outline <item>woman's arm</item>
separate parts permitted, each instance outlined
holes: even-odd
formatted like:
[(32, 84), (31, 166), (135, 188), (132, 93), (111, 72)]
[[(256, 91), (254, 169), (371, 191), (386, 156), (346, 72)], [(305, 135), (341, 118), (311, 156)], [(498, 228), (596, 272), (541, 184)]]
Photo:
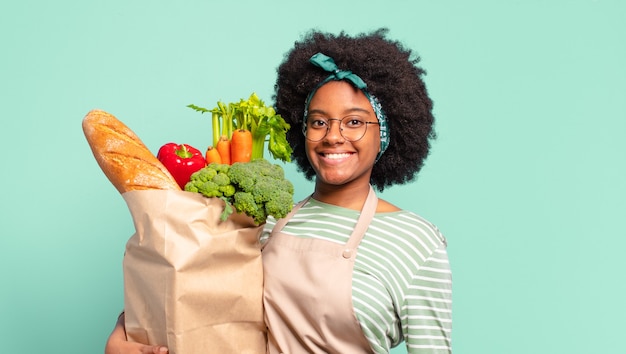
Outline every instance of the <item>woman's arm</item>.
[(403, 316), (403, 325), (408, 353), (433, 354), (451, 354), (452, 308), (452, 279), (446, 248), (442, 245), (427, 259), (414, 279), (410, 287), (412, 291), (407, 298), (406, 312)]
[(124, 312), (118, 318), (117, 322), (107, 341), (105, 348), (105, 354), (163, 354), (168, 353), (167, 347), (161, 346), (151, 346), (127, 341), (124, 323)]

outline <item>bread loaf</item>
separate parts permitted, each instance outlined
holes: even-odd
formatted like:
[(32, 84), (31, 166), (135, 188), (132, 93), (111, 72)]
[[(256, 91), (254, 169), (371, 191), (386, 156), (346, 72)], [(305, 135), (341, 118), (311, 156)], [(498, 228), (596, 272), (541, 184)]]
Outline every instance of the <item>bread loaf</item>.
[(94, 156), (105, 175), (120, 193), (135, 190), (157, 189), (166, 190), (180, 190), (179, 186), (166, 168), (143, 143), (136, 134), (114, 116), (102, 110), (92, 110), (83, 119), (83, 130)]

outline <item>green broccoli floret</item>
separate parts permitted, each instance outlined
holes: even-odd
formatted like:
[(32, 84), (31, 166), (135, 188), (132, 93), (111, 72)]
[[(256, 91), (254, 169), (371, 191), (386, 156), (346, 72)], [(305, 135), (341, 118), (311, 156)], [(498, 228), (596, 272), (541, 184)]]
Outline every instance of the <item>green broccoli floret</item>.
[(202, 193), (205, 197), (215, 197), (223, 199), (227, 205), (222, 216), (223, 221), (232, 213), (231, 204), (236, 211), (251, 216), (258, 225), (264, 223), (269, 215), (279, 219), (286, 216), (293, 206), (293, 195), (294, 191), (293, 184), (285, 178), (284, 171), (281, 166), (272, 163), (264, 159), (256, 159), (249, 162), (238, 162), (231, 165), (212, 163), (192, 175), (190, 181), (185, 187), (186, 191)]
[(226, 173), (229, 165), (212, 163), (197, 171), (191, 175), (190, 180), (185, 186), (185, 191), (196, 192), (200, 193), (207, 197), (221, 197), (224, 195), (222, 187), (230, 185), (230, 180)]
[(237, 162), (232, 164), (230, 169), (228, 175), (232, 183), (238, 186), (239, 190), (248, 191), (254, 186), (258, 174), (254, 171), (253, 165), (246, 165), (252, 162), (245, 163)]
[(231, 184), (226, 185), (217, 187), (224, 197), (231, 197), (235, 194), (236, 190), (235, 186)]
[(283, 179), (276, 181), (276, 188), (281, 191), (285, 191), (289, 194), (293, 196), (294, 192), (294, 187), (292, 183), (288, 179), (284, 179), (284, 176)]
[(217, 172), (217, 174), (213, 177), (212, 181), (218, 185), (219, 186), (223, 186), (230, 185), (231, 183), (230, 179), (227, 174), (228, 173), (222, 172)]
[(243, 212), (254, 218), (257, 223), (265, 222), (266, 217), (270, 215), (276, 218), (282, 218), (293, 208), (293, 184), (285, 178), (284, 171), (280, 165), (270, 163), (267, 159), (256, 159), (249, 162), (243, 163), (234, 163), (231, 167), (228, 173), (232, 183), (236, 185), (238, 190), (249, 192), (252, 196), (254, 203), (257, 207), (250, 210), (235, 207), (239, 212)]
[(247, 215), (253, 218), (256, 223), (260, 224), (264, 223), (267, 217), (263, 205), (259, 205), (254, 201), (254, 197), (251, 193), (247, 192), (239, 191), (234, 194), (233, 199), (233, 207), (239, 212), (243, 212)]
[(269, 201), (272, 197), (277, 187), (275, 186), (276, 180), (270, 177), (266, 176), (258, 176), (255, 183), (249, 191), (253, 194), (256, 203), (260, 204)]
[(290, 193), (284, 190), (277, 190), (276, 192), (272, 193), (272, 197), (264, 204), (265, 208), (265, 212), (267, 215), (271, 215), (277, 218), (281, 218), (286, 216), (293, 208), (293, 192)]
[(216, 176), (217, 172), (214, 168), (214, 166), (210, 166), (210, 167), (201, 169), (192, 174), (191, 180), (198, 180), (203, 182), (210, 181)]
[(214, 165), (213, 168), (216, 172), (220, 173), (228, 173), (230, 166), (229, 164), (221, 164), (213, 163), (209, 165)]
[(222, 194), (219, 190), (219, 185), (216, 183), (212, 181), (207, 181), (202, 184), (202, 185), (198, 186), (199, 191), (205, 196), (208, 197), (220, 197), (223, 195)]
[(280, 165), (274, 164), (270, 164), (272, 169), (271, 173), (267, 175), (275, 177), (275, 179), (282, 180), (285, 178), (284, 170), (283, 169)]
[(185, 186), (184, 190), (190, 192), (199, 193), (199, 191), (196, 184), (194, 183), (188, 182)]

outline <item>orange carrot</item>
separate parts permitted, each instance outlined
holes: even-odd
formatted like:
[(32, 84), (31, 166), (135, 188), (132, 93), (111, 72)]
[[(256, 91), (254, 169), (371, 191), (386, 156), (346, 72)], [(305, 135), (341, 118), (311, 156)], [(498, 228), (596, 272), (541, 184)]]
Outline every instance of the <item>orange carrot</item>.
[(206, 151), (205, 158), (207, 162), (207, 164), (213, 163), (217, 163), (221, 164), (222, 162), (221, 158), (217, 149), (212, 147), (213, 146), (209, 146)]
[(231, 163), (240, 162), (249, 162), (251, 158), (252, 150), (252, 136), (249, 130), (242, 129), (238, 129), (233, 132), (231, 140)]
[(218, 151), (221, 158), (222, 163), (225, 164), (231, 164), (231, 143), (227, 136), (226, 135), (222, 135), (219, 140), (216, 146), (216, 150)]

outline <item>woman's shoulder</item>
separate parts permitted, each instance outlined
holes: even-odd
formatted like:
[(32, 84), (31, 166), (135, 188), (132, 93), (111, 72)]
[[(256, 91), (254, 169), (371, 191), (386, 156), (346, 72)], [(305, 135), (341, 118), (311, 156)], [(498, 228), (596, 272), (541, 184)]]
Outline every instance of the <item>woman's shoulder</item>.
[(377, 208), (377, 213), (381, 213), (394, 212), (401, 211), (402, 209), (391, 203), (385, 200), (379, 198)]
[(386, 231), (393, 230), (398, 235), (404, 235), (418, 240), (427, 241), (433, 248), (437, 248), (441, 245), (447, 246), (447, 240), (437, 226), (422, 216), (412, 211), (400, 208), (390, 203), (384, 202), (382, 206), (379, 205), (376, 215), (374, 219), (376, 223), (380, 223), (382, 229)]

